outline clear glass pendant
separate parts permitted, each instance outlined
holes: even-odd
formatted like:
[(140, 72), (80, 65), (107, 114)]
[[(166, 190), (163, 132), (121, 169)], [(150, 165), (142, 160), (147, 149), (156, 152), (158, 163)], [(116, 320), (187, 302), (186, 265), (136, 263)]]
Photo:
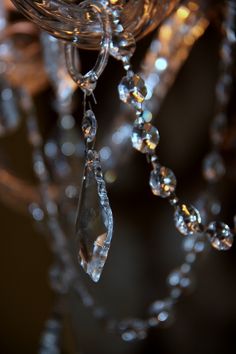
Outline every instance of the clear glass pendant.
[(76, 224), (76, 231), (77, 255), (81, 265), (89, 276), (96, 282), (99, 280), (109, 251), (113, 230), (113, 218), (102, 173), (99, 157), (97, 152), (93, 150), (88, 150), (82, 184)]

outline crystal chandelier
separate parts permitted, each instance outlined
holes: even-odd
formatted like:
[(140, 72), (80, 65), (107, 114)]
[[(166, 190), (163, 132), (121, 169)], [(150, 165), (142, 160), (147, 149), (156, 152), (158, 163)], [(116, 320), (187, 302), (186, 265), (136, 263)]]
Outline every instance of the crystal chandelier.
[[(217, 251), (227, 251), (232, 248), (234, 237), (234, 210), (230, 208), (231, 181), (235, 168), (231, 160), (235, 150), (233, 129), (235, 108), (233, 102), (235, 64), (234, 60), (236, 37), (236, 6), (234, 1), (202, 1), (84, 0), (13, 0), (0, 3), (0, 67), (1, 71), (0, 134), (3, 142), (0, 175), (1, 201), (28, 220), (30, 215), (38, 233), (46, 237), (53, 260), (49, 270), (49, 282), (54, 294), (54, 304), (40, 337), (38, 350), (39, 354), (77, 353), (84, 348), (85, 352), (94, 352), (94, 346), (87, 341), (94, 336), (99, 344), (100, 331), (110, 337), (106, 345), (101, 343), (96, 352), (133, 352), (119, 343), (116, 350), (111, 343), (149, 341), (152, 334), (174, 323), (174, 311), (194, 288), (197, 264)], [(220, 54), (211, 89), (209, 140), (206, 152), (199, 144), (198, 152), (187, 147), (175, 148), (182, 140), (201, 139), (207, 130), (204, 107), (192, 107), (199, 104), (196, 96), (201, 96), (201, 87), (191, 96), (193, 69), (189, 71), (178, 97), (183, 102), (183, 91), (189, 99), (194, 95), (194, 101), (185, 105), (203, 116), (195, 123), (184, 119), (179, 122), (165, 121), (165, 106), (178, 91), (178, 74), (200, 41), (212, 31), (218, 38), (212, 48)], [(199, 182), (198, 165), (195, 170), (195, 161), (189, 163), (188, 179), (183, 177), (175, 160), (185, 161), (189, 154), (191, 161), (203, 157), (202, 172), (204, 182)], [(24, 144), (23, 157), (17, 156), (14, 169), (10, 163), (12, 152), (8, 150), (9, 140), (15, 145)], [(155, 282), (165, 274), (168, 290), (157, 296), (156, 287), (148, 285), (148, 278)], [(145, 304), (138, 305), (140, 300), (127, 299), (122, 291), (130, 288), (130, 296), (136, 298), (143, 287), (149, 289), (140, 296)], [(159, 244), (165, 252), (161, 265), (155, 258)], [(204, 76), (204, 69), (197, 68), (203, 83), (210, 83)], [(136, 149), (146, 158), (137, 162)], [(182, 251), (177, 250), (178, 244), (174, 239), (182, 240)], [(141, 235), (143, 244), (139, 246), (135, 234)], [(96, 329), (90, 329), (91, 317), (96, 323)], [(162, 143), (170, 153), (161, 152)], [(20, 165), (26, 167), (27, 173), (23, 174)], [(82, 347), (78, 327), (82, 334)], [(162, 241), (154, 240), (156, 234)], [(181, 266), (172, 264), (172, 259)], [(175, 115), (175, 108), (169, 111)]]

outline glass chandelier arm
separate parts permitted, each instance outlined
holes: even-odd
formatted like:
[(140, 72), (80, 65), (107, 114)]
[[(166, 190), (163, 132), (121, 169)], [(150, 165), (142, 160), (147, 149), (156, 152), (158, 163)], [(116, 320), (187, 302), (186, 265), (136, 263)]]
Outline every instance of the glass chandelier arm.
[(101, 24), (103, 33), (100, 45), (100, 51), (98, 57), (94, 66), (90, 71), (83, 75), (79, 72), (77, 67), (75, 63), (76, 50), (76, 46), (72, 44), (65, 44), (65, 50), (66, 64), (69, 72), (72, 78), (83, 91), (90, 95), (95, 88), (97, 80), (103, 72), (107, 64), (109, 56), (109, 51), (111, 39), (111, 27), (108, 13), (104, 7), (100, 4), (96, 2), (85, 2), (84, 4), (89, 10), (92, 16), (94, 12), (97, 16)]

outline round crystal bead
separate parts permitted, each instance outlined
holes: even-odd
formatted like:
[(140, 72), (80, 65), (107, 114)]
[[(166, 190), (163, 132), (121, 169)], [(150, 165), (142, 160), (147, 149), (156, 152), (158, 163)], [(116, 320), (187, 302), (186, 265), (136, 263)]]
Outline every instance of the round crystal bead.
[(234, 237), (228, 225), (222, 222), (211, 222), (208, 226), (205, 232), (208, 237), (210, 241), (212, 246), (216, 249), (220, 251), (224, 251), (229, 250), (232, 246)]
[(147, 327), (145, 322), (137, 319), (126, 319), (119, 324), (119, 328), (121, 333), (121, 336), (124, 341), (129, 342), (137, 340), (141, 340), (145, 338), (147, 335)]
[(151, 171), (149, 183), (152, 190), (153, 194), (159, 196), (163, 198), (170, 196), (170, 194), (174, 192), (176, 187), (177, 182), (174, 173), (170, 169), (163, 166), (158, 169)]
[(116, 32), (113, 34), (112, 41), (110, 47), (110, 54), (115, 58), (119, 60), (123, 60), (123, 58), (130, 59), (134, 52), (136, 47), (136, 43), (134, 38), (132, 34), (128, 32)]
[(92, 110), (87, 110), (85, 113), (85, 114), (82, 121), (82, 129), (84, 136), (84, 138), (88, 141), (86, 142), (90, 142), (94, 141), (96, 135), (97, 129), (97, 121), (95, 116)]
[(132, 144), (134, 148), (143, 153), (152, 153), (155, 149), (159, 142), (159, 133), (157, 129), (152, 125), (149, 123), (146, 123), (142, 124), (135, 124), (133, 130), (131, 138)]
[(187, 264), (183, 264), (180, 268), (173, 270), (169, 275), (167, 279), (167, 282), (171, 289), (171, 293), (172, 297), (177, 298), (183, 294), (183, 293), (187, 293), (192, 290), (193, 282), (190, 273), (191, 267)]
[(174, 214), (174, 218), (176, 227), (181, 234), (186, 235), (195, 233), (200, 231), (201, 219), (200, 213), (199, 212), (196, 208), (191, 205), (182, 204), (177, 206)]
[(120, 98), (122, 102), (128, 103), (136, 107), (139, 107), (140, 105), (144, 100), (147, 94), (147, 89), (145, 85), (144, 81), (139, 75), (135, 74), (131, 71), (130, 70), (125, 77), (123, 77), (118, 87), (119, 95)]
[(172, 307), (173, 303), (171, 299), (165, 299), (163, 300), (158, 300), (151, 304), (149, 311), (151, 317), (148, 322), (148, 323), (150, 327), (154, 327), (158, 325), (164, 325), (164, 326), (168, 325), (172, 322), (173, 318), (173, 316)]
[(225, 173), (225, 168), (223, 160), (221, 156), (216, 152), (213, 152), (206, 156), (206, 157), (203, 162), (203, 175), (206, 180), (210, 182), (217, 182)]

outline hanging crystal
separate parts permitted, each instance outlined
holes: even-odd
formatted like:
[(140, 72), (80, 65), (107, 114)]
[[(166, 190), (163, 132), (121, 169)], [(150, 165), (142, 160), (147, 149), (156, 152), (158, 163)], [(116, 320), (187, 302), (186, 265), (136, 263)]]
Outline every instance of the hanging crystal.
[(80, 264), (92, 279), (96, 283), (99, 279), (105, 263), (108, 253), (112, 237), (113, 229), (113, 218), (107, 194), (105, 183), (102, 172), (99, 157), (97, 152), (93, 150), (89, 150), (87, 154), (83, 179), (82, 184), (79, 204), (76, 225), (76, 241), (78, 245), (78, 256)]

